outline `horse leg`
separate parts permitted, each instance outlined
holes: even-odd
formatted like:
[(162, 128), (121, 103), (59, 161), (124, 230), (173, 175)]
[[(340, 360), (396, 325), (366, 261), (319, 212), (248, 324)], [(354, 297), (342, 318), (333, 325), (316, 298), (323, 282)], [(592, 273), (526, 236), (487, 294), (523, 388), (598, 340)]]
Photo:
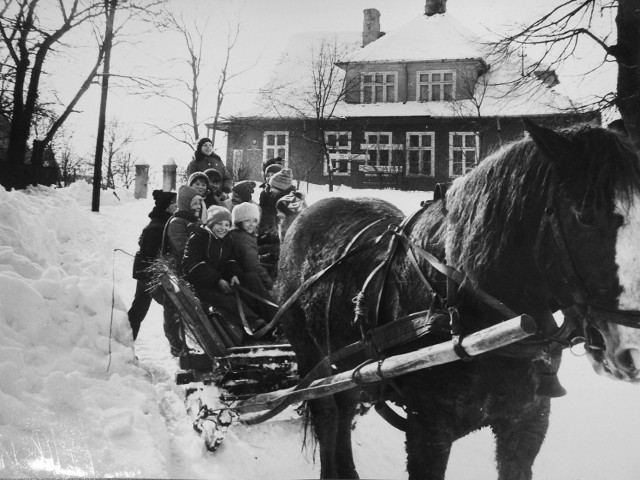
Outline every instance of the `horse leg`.
[(494, 422), (491, 426), (496, 438), (496, 458), (498, 466), (499, 480), (530, 480), (532, 476), (532, 465), (543, 443), (549, 424), (550, 398), (541, 398), (538, 407), (533, 409), (519, 419), (506, 419)]
[(453, 441), (450, 436), (445, 434), (445, 430), (429, 417), (415, 413), (408, 413), (408, 424), (406, 434), (407, 470), (410, 480), (441, 480), (445, 479), (445, 473)]
[(351, 436), (353, 424), (353, 419), (356, 413), (356, 408), (358, 401), (359, 393), (356, 391), (348, 391), (334, 395), (339, 412), (336, 436), (336, 466), (338, 478), (353, 479), (359, 478), (353, 458)]
[(320, 478), (324, 479), (329, 478), (339, 478), (336, 457), (336, 453), (339, 411), (336, 403), (332, 396), (311, 400), (308, 403), (310, 416), (315, 435), (319, 445), (320, 453), (320, 461), (321, 467)]

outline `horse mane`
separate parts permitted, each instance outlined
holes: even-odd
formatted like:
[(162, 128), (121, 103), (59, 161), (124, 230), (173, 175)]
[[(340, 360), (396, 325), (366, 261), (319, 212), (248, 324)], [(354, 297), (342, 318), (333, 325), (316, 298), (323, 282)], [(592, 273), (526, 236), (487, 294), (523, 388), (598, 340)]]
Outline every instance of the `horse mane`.
[[(612, 207), (616, 198), (621, 198), (629, 203), (640, 189), (640, 164), (631, 144), (618, 133), (598, 127), (580, 125), (560, 132), (571, 140), (576, 150), (575, 159), (560, 159), (554, 163), (543, 155), (529, 136), (513, 142), (488, 157), (466, 176), (456, 179), (447, 197), (447, 229), (446, 252), (448, 261), (466, 273), (474, 284), (480, 284), (487, 272), (509, 245), (522, 248), (528, 242), (535, 242), (540, 221), (552, 183), (557, 180), (559, 193), (581, 195), (583, 208), (596, 205)], [(523, 232), (522, 223), (526, 220), (532, 225), (527, 232)]]

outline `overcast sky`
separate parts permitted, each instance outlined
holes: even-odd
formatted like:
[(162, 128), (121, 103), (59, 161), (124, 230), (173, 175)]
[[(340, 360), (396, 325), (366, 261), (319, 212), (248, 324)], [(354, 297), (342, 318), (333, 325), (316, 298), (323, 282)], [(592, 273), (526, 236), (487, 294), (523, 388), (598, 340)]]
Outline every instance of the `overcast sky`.
[[(223, 114), (230, 114), (248, 107), (254, 92), (265, 83), (288, 40), (298, 33), (313, 31), (362, 31), (364, 8), (377, 8), (381, 13), (381, 30), (390, 33), (424, 12), (424, 0), (168, 0), (169, 6), (183, 12), (188, 22), (197, 19), (202, 25), (208, 17), (206, 30), (208, 36), (203, 79), (206, 85), (200, 114), (203, 119), (213, 113), (212, 96), (215, 90), (216, 64), (224, 53), (228, 24), (240, 23), (241, 29), (239, 41), (232, 55), (231, 70), (238, 71), (256, 65), (232, 83), (224, 101)], [(190, 152), (175, 141), (151, 135), (144, 123), (165, 122), (169, 119), (185, 117), (187, 111), (170, 102), (144, 98), (135, 92), (113, 89), (110, 93), (107, 117), (116, 117), (136, 132), (136, 154), (153, 165), (161, 165), (171, 156), (181, 165), (188, 161)], [(488, 29), (500, 31), (517, 22), (524, 22), (558, 1), (548, 0), (448, 0), (446, 13), (452, 15), (473, 30), (482, 33)], [(173, 56), (181, 56), (181, 43), (173, 36), (156, 34), (140, 36), (141, 42), (133, 48), (127, 43), (114, 47), (112, 59), (113, 69), (119, 72), (150, 73), (165, 75), (179, 67), (167, 60)], [(99, 101), (99, 88), (93, 88), (81, 103), (82, 114), (73, 115), (68, 126), (77, 133), (79, 153), (90, 153), (95, 147), (95, 134)], [(573, 69), (568, 69), (561, 78), (565, 85), (570, 85), (573, 94), (585, 94), (593, 90), (594, 83), (603, 89), (612, 89), (614, 78), (610, 73), (602, 78), (591, 74), (585, 83), (583, 74), (578, 77), (572, 76)], [(60, 85), (73, 85), (74, 76), (83, 71), (81, 65), (72, 66), (57, 64)], [(601, 50), (595, 48), (588, 58), (602, 56)], [(225, 158), (224, 145), (220, 143), (215, 150)]]

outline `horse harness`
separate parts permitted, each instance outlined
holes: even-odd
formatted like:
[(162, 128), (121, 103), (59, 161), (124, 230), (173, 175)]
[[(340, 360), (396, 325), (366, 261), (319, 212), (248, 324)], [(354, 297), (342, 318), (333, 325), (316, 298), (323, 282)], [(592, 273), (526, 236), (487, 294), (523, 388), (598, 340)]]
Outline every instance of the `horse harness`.
[[(412, 221), (435, 201), (445, 201), (446, 186), (439, 184), (432, 201), (421, 202), (421, 208), (407, 217), (398, 225), (389, 225), (386, 231), (374, 238), (357, 246), (356, 242), (368, 231), (380, 223), (383, 219), (374, 221), (362, 228), (347, 245), (343, 254), (331, 264), (307, 279), (281, 306), (270, 323), (255, 333), (258, 338), (277, 324), (286, 310), (307, 290), (321, 278), (338, 267), (355, 254), (380, 245), (384, 238), (392, 235), (383, 260), (370, 272), (359, 292), (353, 300), (355, 304), (353, 324), (359, 326), (362, 339), (329, 353), (293, 388), (299, 390), (305, 388), (329, 369), (334, 369), (336, 363), (355, 355), (365, 353), (368, 359), (356, 369), (353, 380), (357, 383), (358, 368), (377, 361), (379, 366), (384, 359), (384, 351), (416, 340), (430, 334), (451, 338), (455, 352), (461, 360), (468, 361), (472, 359), (460, 344), (464, 334), (457, 305), (457, 293), (462, 287), (479, 300), (507, 318), (517, 317), (516, 313), (494, 297), (466, 281), (465, 275), (443, 262), (410, 240), (404, 231)], [(432, 297), (430, 308), (425, 311), (416, 312), (379, 326), (377, 321), (388, 272), (399, 247), (402, 246), (412, 267)], [(533, 356), (532, 347), (536, 352), (542, 345), (554, 340), (569, 345), (566, 339), (569, 331), (559, 331), (556, 335), (531, 342), (527, 345), (523, 342), (518, 342), (523, 353), (508, 352), (505, 356)], [(446, 294), (438, 293), (438, 287), (420, 270), (417, 255), (446, 277)], [(376, 411), (391, 424), (397, 428), (404, 430), (407, 422), (383, 401), (375, 404)], [(269, 411), (246, 421), (251, 424), (260, 423), (278, 414), (288, 406), (284, 403), (276, 406)], [(379, 287), (375, 292), (375, 301), (372, 313), (365, 308), (366, 298), (377, 278)], [(390, 386), (402, 396), (394, 381), (379, 373), (380, 381)], [(374, 320), (367, 322), (367, 318)]]

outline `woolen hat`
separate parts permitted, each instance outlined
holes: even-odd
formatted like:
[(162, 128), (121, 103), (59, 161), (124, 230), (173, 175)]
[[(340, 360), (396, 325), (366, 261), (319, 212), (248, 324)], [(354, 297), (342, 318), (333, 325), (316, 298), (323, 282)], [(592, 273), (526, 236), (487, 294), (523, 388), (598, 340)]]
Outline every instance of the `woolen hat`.
[(152, 195), (155, 202), (155, 206), (160, 210), (165, 210), (169, 207), (176, 197), (176, 192), (167, 192), (157, 189), (159, 190), (153, 190)]
[(205, 137), (200, 139), (199, 139), (197, 143), (196, 151), (199, 152), (204, 143), (209, 142), (209, 143), (213, 143), (211, 140), (211, 139)]
[(280, 171), (274, 174), (269, 180), (269, 185), (272, 187), (278, 188), (282, 190), (287, 190), (292, 187), (293, 180), (292, 171), (289, 169), (285, 168)]
[(183, 185), (179, 187), (177, 197), (177, 205), (179, 210), (186, 211), (190, 211), (190, 206), (192, 199), (199, 193), (192, 187), (187, 185)]
[(277, 157), (269, 159), (263, 161), (262, 167), (263, 173), (266, 171), (267, 167), (274, 164), (279, 164), (277, 165), (283, 166), (283, 159), (280, 157)]
[(208, 178), (211, 183), (218, 182), (222, 182), (222, 176), (220, 172), (216, 169), (214, 168), (210, 168), (206, 170), (205, 169), (204, 173)]
[(247, 180), (243, 180), (238, 182), (232, 187), (232, 191), (236, 193), (240, 198), (244, 202), (251, 202), (252, 198), (256, 184), (254, 181)]
[(209, 177), (203, 172), (193, 172), (189, 177), (187, 182), (189, 186), (192, 186), (195, 181), (199, 179), (204, 181), (208, 186), (209, 184)]
[(231, 213), (227, 208), (219, 206), (214, 205), (207, 208), (207, 225), (212, 224), (218, 223), (226, 220), (231, 223), (232, 219)]
[(272, 164), (267, 167), (264, 172), (264, 176), (265, 180), (269, 175), (272, 175), (282, 170), (283, 166), (279, 164)]
[(236, 205), (233, 209), (231, 213), (232, 217), (232, 222), (235, 224), (246, 220), (255, 219), (260, 220), (260, 210), (257, 204), (247, 202), (243, 202), (243, 203)]

